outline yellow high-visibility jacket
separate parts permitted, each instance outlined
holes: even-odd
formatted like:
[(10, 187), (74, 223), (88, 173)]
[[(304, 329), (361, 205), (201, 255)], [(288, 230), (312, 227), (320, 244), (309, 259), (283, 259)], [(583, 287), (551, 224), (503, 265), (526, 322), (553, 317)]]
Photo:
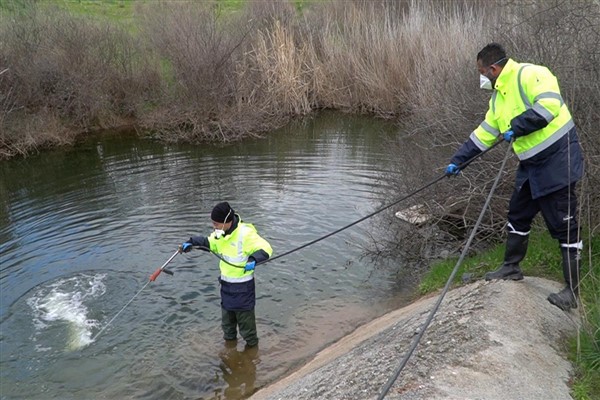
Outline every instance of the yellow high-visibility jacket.
[(471, 133), (469, 139), (452, 157), (451, 162), (460, 165), (491, 146), (495, 142), (502, 139), (502, 134), (510, 129), (514, 132), (513, 149), (520, 161), (516, 182), (517, 190), (529, 179), (533, 198), (538, 198), (575, 182), (581, 178), (583, 171), (583, 160), (573, 119), (561, 95), (557, 79), (548, 68), (538, 65), (518, 63), (510, 58), (503, 68), (494, 85), (494, 89), (484, 121)]
[(217, 239), (214, 232), (207, 236), (199, 236), (191, 237), (189, 241), (194, 246), (198, 246), (205, 250), (210, 250), (228, 262), (221, 260), (219, 264), (221, 274), (219, 280), (221, 287), (221, 305), (224, 309), (234, 311), (254, 310), (256, 300), (255, 289), (254, 270), (245, 271), (244, 267), (251, 256), (258, 264), (265, 261), (272, 255), (273, 251), (269, 243), (259, 235), (256, 229), (252, 224), (244, 223), (238, 214), (235, 214), (232, 226), (225, 235)]
[[(248, 261), (250, 256), (262, 250), (270, 257), (272, 253), (272, 249), (269, 243), (259, 235), (255, 227), (251, 224), (242, 222), (240, 218), (236, 228), (229, 234), (217, 239), (214, 232), (208, 237), (208, 240), (211, 251), (223, 257), (227, 262), (221, 260), (219, 264), (221, 275), (221, 280), (233, 283), (249, 281), (253, 278), (254, 270), (250, 271), (244, 271), (244, 267)], [(226, 262), (239, 266), (235, 267)], [(257, 263), (264, 260), (258, 259)]]

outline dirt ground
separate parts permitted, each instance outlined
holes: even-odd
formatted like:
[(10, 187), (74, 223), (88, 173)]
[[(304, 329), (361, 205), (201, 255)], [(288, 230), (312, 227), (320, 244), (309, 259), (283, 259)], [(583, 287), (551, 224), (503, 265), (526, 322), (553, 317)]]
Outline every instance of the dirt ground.
[[(571, 399), (568, 383), (573, 369), (565, 354), (565, 339), (577, 332), (579, 317), (576, 311), (566, 313), (551, 305), (546, 299), (547, 295), (560, 289), (561, 284), (540, 278), (527, 277), (522, 281), (475, 282), (448, 292), (434, 318), (405, 367), (385, 397), (389, 399), (418, 400), (446, 399), (461, 400), (504, 400), (508, 399), (539, 400), (560, 400)], [(250, 398), (253, 400), (278, 399), (372, 399), (377, 398), (404, 358), (438, 298), (436, 294), (389, 313), (363, 326), (318, 354), (301, 368), (275, 383), (261, 389)]]

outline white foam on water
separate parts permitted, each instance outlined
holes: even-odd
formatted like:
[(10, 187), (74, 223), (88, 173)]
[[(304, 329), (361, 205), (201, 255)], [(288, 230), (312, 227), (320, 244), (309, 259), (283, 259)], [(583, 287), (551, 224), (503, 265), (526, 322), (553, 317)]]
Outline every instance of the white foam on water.
[[(33, 322), (37, 333), (41, 333), (58, 321), (68, 323), (69, 334), (67, 340), (67, 350), (75, 350), (85, 346), (92, 342), (92, 329), (98, 325), (98, 321), (88, 317), (88, 309), (85, 303), (91, 299), (104, 295), (106, 288), (103, 281), (105, 274), (89, 275), (83, 274), (71, 278), (58, 280), (46, 287), (41, 288), (26, 302), (33, 310)], [(38, 345), (38, 351), (48, 351), (50, 347)]]

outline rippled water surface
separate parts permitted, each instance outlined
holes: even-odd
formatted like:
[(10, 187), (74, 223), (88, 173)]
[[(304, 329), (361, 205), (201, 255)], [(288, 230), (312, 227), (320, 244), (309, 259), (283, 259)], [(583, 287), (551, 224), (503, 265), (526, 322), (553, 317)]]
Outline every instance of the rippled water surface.
[(162, 275), (141, 291), (110, 326), (106, 325), (148, 281), (149, 276), (191, 235), (210, 233), (210, 210), (219, 201), (226, 200), (272, 244), (276, 256), (335, 230), (381, 207), (385, 184), (381, 177), (392, 163), (384, 149), (385, 139), (395, 134), (395, 128), (378, 121), (335, 114), (326, 114), (272, 133), (262, 140), (250, 140), (224, 147), (203, 145), (171, 145), (108, 134), (92, 137), (74, 148), (47, 152), (38, 156), (0, 163), (1, 398), (49, 399), (112, 398), (184, 399), (241, 398), (299, 365), (318, 350), (399, 304), (404, 293), (393, 276), (361, 255), (369, 240), (370, 220), (257, 269), (257, 321), (261, 343), (258, 354), (243, 352), (243, 340), (233, 349), (224, 348), (221, 334), (217, 258), (200, 250), (176, 256), (170, 265), (175, 276)]

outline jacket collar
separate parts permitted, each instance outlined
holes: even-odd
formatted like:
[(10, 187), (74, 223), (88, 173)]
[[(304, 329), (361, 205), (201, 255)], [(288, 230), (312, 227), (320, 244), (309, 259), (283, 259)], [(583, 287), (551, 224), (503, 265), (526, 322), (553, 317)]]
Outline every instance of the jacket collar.
[(230, 228), (226, 231), (224, 236), (230, 235), (238, 226), (239, 222), (241, 222), (241, 219), (239, 215), (238, 214), (234, 214), (233, 222)]
[(495, 83), (494, 88), (496, 90), (501, 91), (509, 85), (513, 78), (518, 72), (520, 64), (509, 58), (507, 62), (503, 68)]

